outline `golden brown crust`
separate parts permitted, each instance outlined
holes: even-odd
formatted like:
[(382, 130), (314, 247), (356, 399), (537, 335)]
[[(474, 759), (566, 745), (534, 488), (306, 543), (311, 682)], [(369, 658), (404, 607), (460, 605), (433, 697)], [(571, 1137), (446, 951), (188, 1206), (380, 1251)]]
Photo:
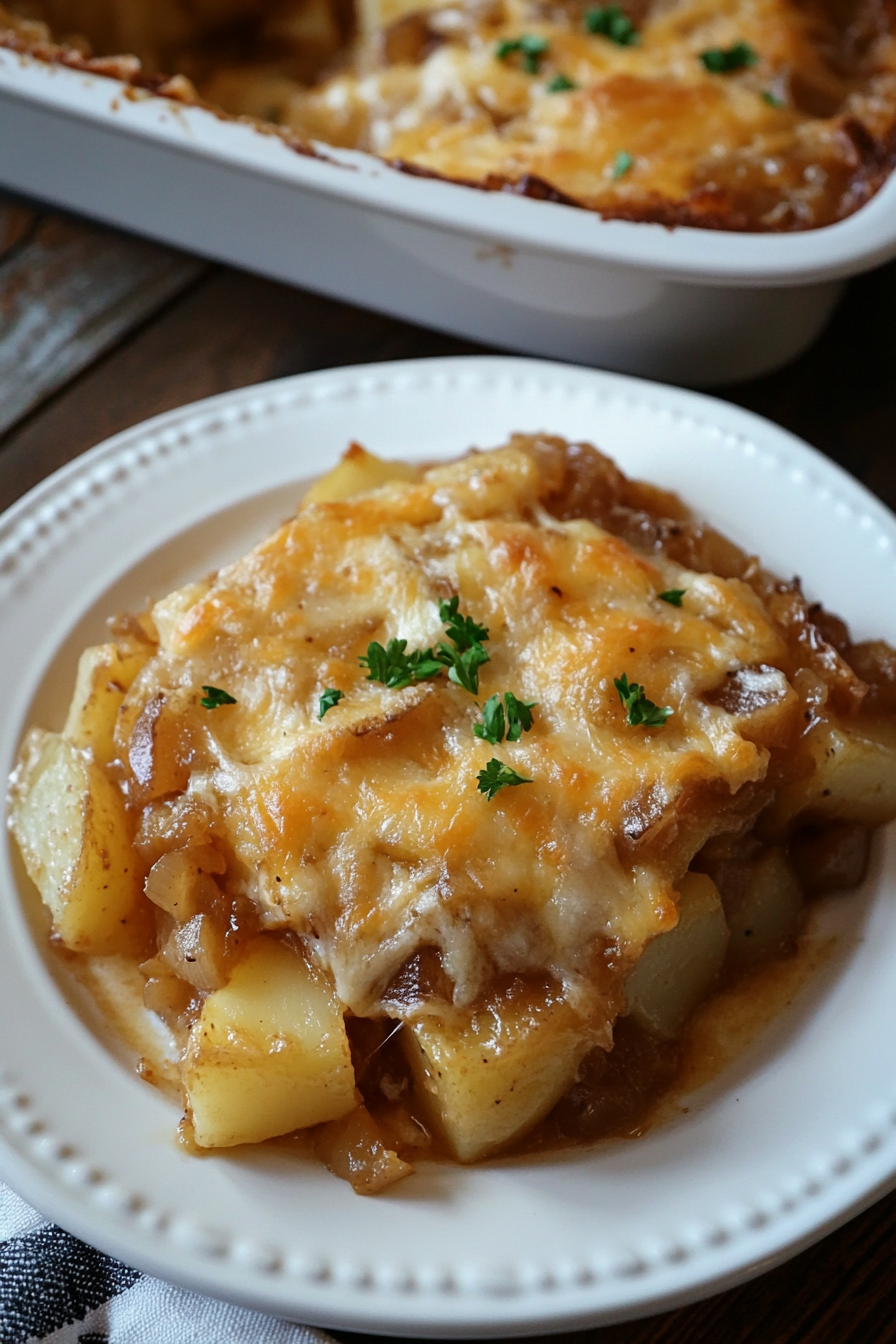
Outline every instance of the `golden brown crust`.
[[(468, 0), (456, 7), (427, 0), (356, 0), (362, 36), (346, 49), (351, 23), (335, 0), (234, 0), (243, 27), (211, 22), (204, 9), (181, 41), (143, 42), (149, 65), (130, 57), (91, 57), (86, 43), (55, 44), (41, 25), (7, 17), (0, 44), (58, 64), (123, 79), (132, 87), (249, 119), (303, 154), (317, 141), (375, 152), (398, 171), (589, 210), (606, 219), (741, 232), (796, 232), (836, 222), (854, 213), (880, 189), (896, 161), (896, 25), (890, 0), (851, 0), (835, 7), (824, 0), (727, 0), (709, 9), (699, 0), (625, 6), (642, 33), (640, 45), (621, 47), (587, 31), (584, 4), (575, 0), (550, 8), (538, 0)], [(701, 50), (730, 47), (747, 38), (754, 63), (724, 75), (703, 69)], [(544, 42), (545, 54), (531, 68), (495, 53), (524, 31)], [(33, 10), (79, 16), (96, 42), (110, 33), (80, 1), (45, 0)], [(342, 43), (341, 67), (327, 77), (327, 63)], [(169, 61), (175, 77), (152, 73), (159, 58)]]

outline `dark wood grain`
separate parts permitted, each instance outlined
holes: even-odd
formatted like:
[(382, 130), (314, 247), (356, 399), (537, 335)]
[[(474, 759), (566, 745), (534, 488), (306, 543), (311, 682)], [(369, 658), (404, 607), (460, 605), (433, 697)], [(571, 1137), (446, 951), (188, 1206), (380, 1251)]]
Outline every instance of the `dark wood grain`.
[(0, 197), (0, 261), (21, 244), (36, 224), (39, 217), (35, 210), (19, 203)]
[(12, 426), (104, 353), (124, 335), (195, 281), (207, 268), (206, 264), (157, 245), (54, 216), (40, 217), (12, 204), (0, 208), (0, 388), (0, 433)]
[[(46, 382), (40, 405), (0, 440), (0, 509), (49, 473), (108, 435), (184, 402), (271, 378), (318, 368), (368, 361), (473, 352), (479, 347), (237, 272), (206, 268), (200, 276), (186, 267), (186, 288), (173, 285), (164, 307), (147, 321), (148, 308), (115, 326), (78, 361), (66, 355), (67, 340), (60, 340), (55, 396)], [(570, 1335), (570, 1344), (884, 1344), (896, 1340), (896, 1195), (891, 1195), (789, 1263), (741, 1287), (686, 1308), (648, 1319)], [(828, 331), (811, 351), (782, 372), (718, 393), (779, 423), (810, 441), (896, 507), (896, 263), (854, 282)], [(24, 256), (33, 238), (63, 237), (71, 223), (47, 220), (23, 207), (0, 215), (0, 269)], [(119, 236), (77, 225), (95, 240), (82, 254), (96, 266), (131, 266), (134, 255)], [(31, 265), (20, 267), (24, 294), (37, 293), (45, 282)], [(80, 331), (90, 328), (91, 296), (68, 285), (72, 303), (85, 303)], [(373, 1344), (374, 1337), (337, 1332), (345, 1344)]]
[(476, 351), (475, 346), (234, 271), (216, 269), (155, 321), (123, 342), (67, 387), (66, 392), (0, 441), (0, 510), (65, 462), (106, 437), (137, 422), (188, 401), (268, 379), (333, 365)]

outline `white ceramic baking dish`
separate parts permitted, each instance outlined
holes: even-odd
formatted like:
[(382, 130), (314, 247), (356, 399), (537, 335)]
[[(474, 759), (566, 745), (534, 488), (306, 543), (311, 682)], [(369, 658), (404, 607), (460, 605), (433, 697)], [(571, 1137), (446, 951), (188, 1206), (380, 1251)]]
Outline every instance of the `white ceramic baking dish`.
[(433, 327), (514, 349), (613, 368), (669, 381), (705, 385), (750, 377), (781, 365), (805, 348), (823, 328), (846, 278), (896, 255), (896, 176), (857, 214), (836, 225), (796, 235), (749, 235), (603, 220), (588, 211), (406, 175), (365, 154), (328, 150), (321, 159), (299, 154), (275, 136), (157, 96), (138, 94), (114, 80), (44, 63), (0, 48), (0, 185), (229, 263)]

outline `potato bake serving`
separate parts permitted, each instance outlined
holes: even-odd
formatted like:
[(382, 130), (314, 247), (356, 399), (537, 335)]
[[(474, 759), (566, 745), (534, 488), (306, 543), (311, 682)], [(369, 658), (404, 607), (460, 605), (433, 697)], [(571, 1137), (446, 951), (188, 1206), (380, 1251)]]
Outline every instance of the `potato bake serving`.
[(0, 44), (115, 75), (175, 97), (274, 124), (301, 146), (317, 142), (373, 152), (396, 166), (493, 190), (506, 190), (592, 209), (607, 217), (753, 231), (790, 231), (830, 224), (852, 213), (877, 190), (890, 172), (896, 152), (896, 12), (886, 0), (637, 0), (605, 4), (585, 0), (310, 0), (7, 0), (10, 13), (0, 9)]
[(355, 444), (280, 529), (245, 557), (113, 624), (112, 639), (83, 653), (63, 731), (30, 728), (11, 781), (9, 821), (27, 867), (52, 915), (52, 941), (74, 963), (138, 966), (145, 1009), (167, 1025), (191, 1145), (215, 1150), (305, 1131), (319, 1155), (361, 1193), (374, 1193), (410, 1172), (415, 1155), (443, 1154), (465, 1163), (528, 1146), (580, 1142), (632, 1129), (670, 1076), (692, 1011), (718, 987), (795, 948), (807, 896), (861, 882), (873, 829), (896, 817), (896, 652), (880, 640), (854, 644), (845, 625), (695, 517), (673, 493), (632, 480), (589, 444), (518, 434), (502, 447), (423, 468), (381, 460)]

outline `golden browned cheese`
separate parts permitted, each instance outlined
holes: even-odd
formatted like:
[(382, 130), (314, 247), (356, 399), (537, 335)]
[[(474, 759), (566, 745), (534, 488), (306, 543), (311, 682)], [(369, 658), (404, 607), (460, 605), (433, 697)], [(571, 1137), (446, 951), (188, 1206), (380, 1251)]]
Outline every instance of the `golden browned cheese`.
[[(17, 9), (48, 21), (56, 34), (85, 33), (97, 51), (134, 50), (149, 68), (190, 76), (204, 98), (228, 112), (273, 121), (304, 138), (371, 151), (412, 171), (584, 206), (607, 216), (745, 230), (794, 230), (831, 223), (860, 207), (888, 176), (896, 149), (896, 49), (893, 4), (880, 0), (625, 0), (633, 40), (620, 43), (589, 29), (587, 0), (460, 0), (359, 0), (354, 9), (342, 0), (232, 0), (186, 6), (165, 0), (22, 0)], [(703, 52), (730, 52), (743, 43), (749, 50), (748, 63), (724, 73), (706, 68)], [(511, 45), (521, 39), (538, 46), (529, 57)]]
[[(426, 996), (403, 998), (396, 988), (415, 955), (436, 953), (456, 1006), (472, 1004), (501, 974), (550, 975), (593, 1024), (594, 1041), (609, 1046), (624, 976), (650, 939), (677, 922), (674, 884), (712, 835), (745, 831), (771, 796), (770, 764), (778, 771), (803, 720), (804, 703), (785, 675), (793, 660), (787, 632), (747, 581), (694, 572), (646, 543), (639, 549), (580, 514), (595, 486), (612, 514), (614, 470), (592, 450), (519, 437), (500, 450), (470, 456), (342, 502), (311, 503), (245, 558), (153, 607), (160, 649), (136, 678), (119, 715), (117, 742), (132, 806), (142, 811), (138, 843), (149, 863), (169, 848), (210, 839), (224, 848), (267, 929), (294, 930), (333, 977), (339, 998), (357, 1015), (426, 1013)], [(412, 650), (447, 639), (438, 604), (456, 594), (462, 610), (487, 628), (490, 661), (481, 668), (478, 697), (442, 676), (397, 690), (369, 680), (360, 661), (371, 641), (405, 640)], [(508, 691), (536, 704), (533, 728), (517, 742), (492, 745), (472, 734), (487, 697)], [(671, 715), (660, 727), (631, 726), (614, 682), (624, 675)], [(530, 781), (485, 798), (476, 780), (493, 756)], [(200, 703), (207, 685), (224, 691), (237, 702), (209, 710)], [(320, 695), (332, 686), (345, 696), (321, 718)], [(855, 680), (822, 641), (848, 689)], [(624, 516), (636, 531), (649, 515), (628, 509)], [(680, 608), (659, 597), (672, 589), (685, 590)]]
[[(354, 69), (286, 106), (288, 123), (330, 142), (363, 146), (414, 168), (499, 189), (513, 187), (533, 195), (562, 197), (612, 216), (756, 229), (787, 230), (831, 222), (861, 205), (892, 161), (896, 58), (890, 12), (882, 5), (844, 6), (836, 18), (821, 5), (774, 0), (678, 0), (630, 8), (639, 21), (637, 43), (622, 45), (586, 30), (587, 4), (551, 5), (524, 0), (497, 3), (448, 7), (406, 18), (364, 46)], [(755, 63), (728, 73), (712, 73), (700, 58), (706, 51), (729, 51), (741, 42), (750, 47)], [(523, 35), (543, 40), (545, 52), (528, 63), (518, 52), (501, 57), (502, 45)]]

